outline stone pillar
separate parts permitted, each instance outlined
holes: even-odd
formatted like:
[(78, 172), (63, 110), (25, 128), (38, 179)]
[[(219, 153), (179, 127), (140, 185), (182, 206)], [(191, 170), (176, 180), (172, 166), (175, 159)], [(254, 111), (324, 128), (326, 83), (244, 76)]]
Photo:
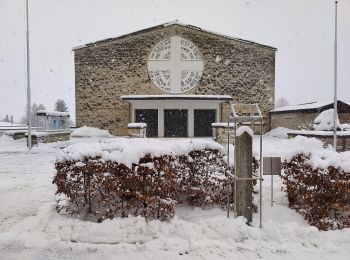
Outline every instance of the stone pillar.
[(144, 138), (146, 137), (147, 124), (145, 123), (129, 123), (128, 126), (128, 133), (129, 137), (133, 137)]
[[(227, 123), (223, 122), (224, 123), (212, 123), (213, 139), (219, 143), (224, 145), (227, 144), (228, 130)], [(234, 124), (232, 123), (230, 123), (230, 143), (233, 144), (234, 140)]]
[[(235, 148), (235, 170), (236, 178), (252, 178), (252, 138), (251, 134), (244, 130), (241, 134), (238, 134), (239, 130), (238, 128), (236, 137)], [(243, 216), (247, 219), (248, 223), (252, 222), (252, 195), (253, 189), (252, 184), (252, 180), (236, 180), (235, 189), (236, 187), (236, 202), (235, 200), (236, 208), (236, 212), (237, 216)]]

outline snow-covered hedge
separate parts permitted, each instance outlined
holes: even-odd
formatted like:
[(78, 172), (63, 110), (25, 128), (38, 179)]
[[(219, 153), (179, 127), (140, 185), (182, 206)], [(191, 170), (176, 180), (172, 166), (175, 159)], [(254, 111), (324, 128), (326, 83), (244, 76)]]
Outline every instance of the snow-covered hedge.
[(322, 156), (320, 152), (308, 154), (298, 154), (283, 163), (284, 173), (282, 176), (285, 185), (290, 207), (295, 209), (305, 217), (308, 222), (322, 230), (350, 228), (350, 166), (349, 162), (350, 152), (338, 153), (331, 151), (324, 151)]
[[(136, 164), (132, 157), (122, 163), (120, 155), (114, 154), (115, 157), (111, 156), (111, 150), (97, 154), (83, 155), (79, 152), (72, 153), (73, 157), (67, 155), (56, 163), (57, 172), (52, 182), (57, 185), (58, 202), (57, 211), (61, 210), (100, 222), (105, 219), (117, 216), (124, 217), (130, 215), (140, 215), (148, 219), (156, 219), (167, 220), (173, 217), (176, 204), (184, 203), (196, 206), (219, 205), (226, 206), (226, 188), (227, 182), (225, 176), (226, 165), (219, 150), (209, 149), (193, 150), (186, 154), (178, 155), (156, 155), (147, 154), (140, 158), (140, 150), (136, 155), (139, 159)], [(140, 147), (142, 153), (146, 151), (148, 147)], [(135, 150), (135, 147), (129, 146), (129, 148)], [(123, 155), (127, 157), (128, 151)], [(179, 146), (177, 150), (182, 150)]]

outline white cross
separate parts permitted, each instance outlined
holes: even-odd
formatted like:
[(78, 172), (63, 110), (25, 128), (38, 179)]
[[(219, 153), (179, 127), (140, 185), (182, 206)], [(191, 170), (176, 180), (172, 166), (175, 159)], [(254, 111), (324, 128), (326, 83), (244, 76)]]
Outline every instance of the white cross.
[(197, 71), (202, 72), (204, 66), (202, 60), (182, 60), (181, 51), (181, 37), (177, 36), (171, 36), (170, 56), (169, 60), (148, 60), (148, 71), (159, 71), (170, 70), (170, 88), (172, 93), (181, 93), (181, 71)]

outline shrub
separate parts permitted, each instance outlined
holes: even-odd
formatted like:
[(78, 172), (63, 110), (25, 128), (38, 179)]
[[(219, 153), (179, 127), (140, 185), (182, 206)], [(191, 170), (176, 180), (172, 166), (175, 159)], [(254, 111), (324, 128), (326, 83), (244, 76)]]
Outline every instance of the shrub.
[(110, 161), (105, 161), (99, 157), (85, 157), (80, 161), (72, 161), (56, 162), (56, 168), (57, 172), (52, 183), (57, 185), (58, 202), (57, 211), (65, 211), (70, 214), (76, 214), (86, 219), (100, 222), (107, 218), (111, 219), (116, 216), (124, 217), (130, 215), (140, 215), (148, 219), (155, 219), (168, 220), (174, 216), (176, 204), (181, 203), (203, 207), (214, 205), (226, 206), (227, 200), (227, 181), (225, 176), (226, 166), (219, 151), (207, 149), (199, 151), (192, 151), (189, 155), (152, 157), (148, 155), (140, 159), (139, 164), (133, 164), (131, 169), (122, 164)]
[(290, 160), (283, 163), (284, 173), (282, 176), (285, 185), (290, 207), (301, 213), (308, 222), (321, 230), (325, 230), (350, 227), (350, 173), (347, 173), (340, 169), (332, 167), (328, 167), (328, 169), (324, 170), (317, 168), (315, 169), (307, 163), (311, 156), (299, 154)]

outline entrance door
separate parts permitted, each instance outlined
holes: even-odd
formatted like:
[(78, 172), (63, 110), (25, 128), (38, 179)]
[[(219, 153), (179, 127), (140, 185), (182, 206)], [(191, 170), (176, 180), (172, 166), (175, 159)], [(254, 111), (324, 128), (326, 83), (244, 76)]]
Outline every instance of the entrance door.
[(164, 136), (167, 137), (187, 137), (188, 135), (187, 131), (188, 127), (188, 111), (185, 109), (171, 109), (167, 110), (164, 110)]
[(205, 109), (201, 110), (194, 110), (194, 136), (197, 137), (208, 137), (212, 136), (212, 128), (211, 124), (215, 122), (216, 114), (216, 110), (210, 110)]
[(135, 112), (135, 122), (140, 123), (146, 123), (147, 125), (146, 136), (149, 137), (157, 137), (158, 135), (158, 110), (156, 109), (136, 109)]

